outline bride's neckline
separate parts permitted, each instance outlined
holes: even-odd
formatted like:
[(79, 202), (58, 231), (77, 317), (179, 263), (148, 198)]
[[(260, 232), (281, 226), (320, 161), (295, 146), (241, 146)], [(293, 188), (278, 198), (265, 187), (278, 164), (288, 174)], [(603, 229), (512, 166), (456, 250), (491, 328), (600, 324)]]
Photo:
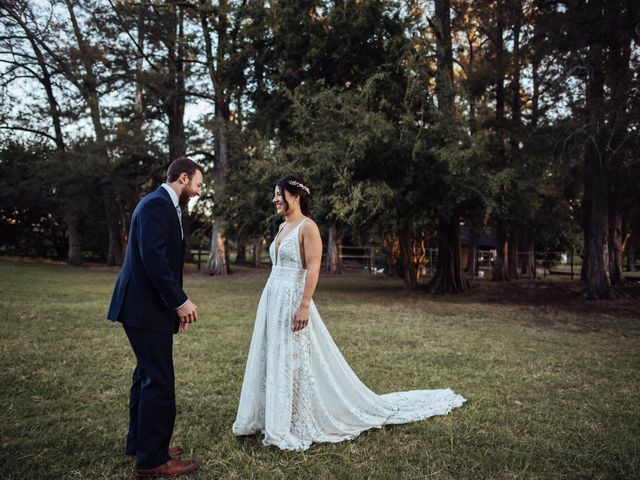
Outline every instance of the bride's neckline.
[(275, 260), (277, 265), (277, 263), (280, 247), (283, 241), (287, 239), (307, 218), (303, 216), (301, 220), (281, 239), (278, 244), (278, 240), (282, 231), (284, 227), (278, 231), (274, 240), (275, 252)]

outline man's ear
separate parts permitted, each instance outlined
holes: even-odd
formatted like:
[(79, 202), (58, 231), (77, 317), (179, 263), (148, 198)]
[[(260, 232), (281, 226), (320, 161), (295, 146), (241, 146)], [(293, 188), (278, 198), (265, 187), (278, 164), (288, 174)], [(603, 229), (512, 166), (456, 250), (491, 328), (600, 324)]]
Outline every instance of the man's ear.
[(180, 177), (181, 183), (184, 182), (188, 183), (189, 180), (188, 175), (186, 172), (182, 172), (184, 173), (181, 173), (179, 179)]

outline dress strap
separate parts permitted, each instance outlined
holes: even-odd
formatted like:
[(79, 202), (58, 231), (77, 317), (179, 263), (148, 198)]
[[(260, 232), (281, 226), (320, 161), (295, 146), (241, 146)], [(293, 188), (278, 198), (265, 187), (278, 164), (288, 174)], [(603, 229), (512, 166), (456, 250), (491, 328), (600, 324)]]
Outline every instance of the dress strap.
[(298, 242), (299, 236), (299, 232), (300, 228), (302, 225), (307, 219), (308, 218), (304, 218), (303, 220), (299, 222), (299, 223), (291, 233), (295, 233), (296, 240), (299, 246), (299, 240)]
[(307, 218), (304, 218), (298, 225), (295, 230), (296, 243), (297, 245), (298, 258), (301, 270), (303, 267), (303, 262), (302, 255), (299, 238), (299, 232), (300, 228)]
[(307, 219), (308, 218), (304, 218), (298, 225), (296, 228), (297, 231)]

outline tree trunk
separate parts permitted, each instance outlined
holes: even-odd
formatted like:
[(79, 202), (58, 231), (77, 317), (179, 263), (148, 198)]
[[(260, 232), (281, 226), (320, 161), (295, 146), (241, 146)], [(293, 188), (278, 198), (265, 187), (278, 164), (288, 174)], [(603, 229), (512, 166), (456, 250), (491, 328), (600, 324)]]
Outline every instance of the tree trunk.
[(458, 218), (453, 221), (446, 219), (441, 219), (439, 223), (438, 236), (437, 272), (427, 287), (428, 292), (436, 294), (454, 294), (462, 292), (470, 288), (470, 284), (465, 277), (462, 268), (461, 251), (460, 227)]
[(535, 253), (535, 244), (533, 234), (529, 232), (526, 236), (526, 251), (523, 257), (521, 274), (525, 276), (532, 278), (536, 278), (537, 274), (536, 270)]
[(436, 93), (439, 111), (446, 114), (452, 112), (454, 108), (454, 99), (453, 80), (454, 82), (453, 67), (452, 42), (451, 39), (450, 0), (435, 0), (435, 11), (436, 57), (437, 61), (436, 80)]
[[(532, 67), (532, 72), (533, 94), (531, 100), (531, 117), (530, 128), (535, 130), (538, 126), (538, 120), (540, 116), (540, 87), (544, 77), (539, 73), (541, 60), (540, 55), (534, 55), (531, 61)], [(535, 255), (535, 236), (533, 231), (529, 230), (526, 237), (526, 254), (523, 266), (523, 273), (532, 278), (537, 278), (537, 267)]]
[[(200, 0), (198, 11), (203, 34), (205, 51), (207, 62), (207, 69), (214, 92), (215, 102), (215, 114), (214, 137), (215, 153), (214, 174), (217, 192), (224, 192), (229, 169), (230, 155), (228, 136), (230, 117), (228, 102), (228, 98), (222, 73), (227, 62), (226, 54), (230, 51), (228, 31), (228, 0), (220, 0), (215, 9), (209, 0)], [(209, 262), (212, 266), (226, 264), (226, 269), (216, 268), (208, 270), (209, 275), (220, 274), (226, 274), (229, 268), (228, 261), (222, 257), (226, 254), (224, 248), (217, 247), (213, 243), (219, 243), (221, 239), (212, 237), (211, 253), (219, 257)], [(217, 36), (215, 58), (213, 51), (213, 44), (209, 17), (217, 11), (217, 17), (214, 23)], [(224, 238), (223, 224), (218, 220), (218, 225), (213, 227), (219, 237)]]
[[(591, 299), (606, 298), (611, 298), (613, 295), (609, 272), (608, 223), (608, 202), (606, 192), (606, 184), (604, 178), (594, 178), (593, 190), (594, 194), (592, 198), (593, 204), (592, 209), (588, 259), (589, 266), (588, 271), (588, 282), (587, 297)], [(600, 193), (599, 198), (596, 196)]]
[(332, 225), (329, 227), (326, 257), (326, 264), (325, 268), (327, 273), (341, 273), (340, 249), (341, 239), (337, 232), (336, 226)]
[(474, 229), (470, 229), (469, 234), (469, 241), (467, 263), (464, 270), (465, 273), (468, 273), (475, 277), (477, 276), (477, 246), (478, 236), (475, 232)]
[(137, 30), (137, 43), (138, 49), (136, 53), (135, 95), (134, 108), (137, 117), (135, 123), (138, 130), (142, 129), (144, 118), (144, 99), (143, 95), (144, 91), (143, 87), (144, 65), (144, 54), (146, 30), (145, 22), (146, 16), (146, 6), (141, 3), (139, 11)]
[(582, 207), (583, 244), (582, 253), (581, 257), (582, 261), (580, 275), (580, 280), (584, 282), (588, 282), (589, 276), (589, 248), (590, 228), (592, 204), (591, 199), (591, 177), (587, 169), (586, 160), (585, 162), (584, 185), (584, 189)]
[(532, 84), (531, 110), (530, 123), (530, 128), (535, 130), (538, 126), (538, 120), (540, 116), (540, 88), (543, 78), (539, 73), (541, 60), (538, 55), (534, 54), (531, 60)]
[(61, 114), (59, 106), (53, 92), (53, 89), (50, 74), (46, 65), (46, 62), (42, 54), (35, 41), (31, 41), (39, 65), (43, 74), (40, 80), (45, 89), (49, 106), (49, 113), (51, 117), (55, 134), (56, 147), (58, 151), (65, 151), (65, 146), (61, 124)]
[[(588, 259), (588, 285), (586, 294), (588, 299), (609, 298), (613, 295), (609, 273), (608, 222), (609, 211), (608, 204), (608, 193), (606, 177), (606, 159), (603, 155), (604, 143), (602, 139), (604, 122), (604, 56), (601, 38), (592, 38), (592, 43), (589, 48), (589, 72), (586, 91), (586, 107), (589, 117), (589, 135), (585, 157), (585, 174), (590, 179), (591, 195), (591, 211), (589, 224)], [(602, 6), (600, 2), (594, 2), (593, 8), (602, 10)]]
[[(498, 0), (496, 7), (496, 26), (495, 39), (496, 62), (495, 66), (496, 76), (495, 86), (496, 118), (496, 132), (501, 140), (504, 134), (505, 90), (504, 85), (505, 75), (504, 42), (503, 36), (504, 32), (504, 9), (503, 0)], [(501, 160), (504, 155), (504, 151), (499, 153)], [(501, 141), (499, 149), (503, 150), (503, 144)]]
[(420, 236), (420, 240), (414, 242), (413, 255), (413, 260), (416, 267), (415, 276), (416, 274), (416, 282), (418, 283), (422, 272), (421, 271), (422, 267), (426, 262), (426, 260), (428, 253), (426, 246), (427, 238), (423, 232)]
[[(428, 290), (433, 293), (458, 293), (468, 288), (469, 284), (462, 271), (459, 215), (452, 214), (450, 219), (439, 219), (438, 238), (438, 248), (437, 271), (428, 286)], [(436, 75), (436, 93), (440, 116), (445, 122), (455, 114), (455, 101), (451, 31), (451, 0), (435, 0), (435, 26), (437, 70)], [(453, 210), (459, 206), (455, 204)]]
[(623, 270), (622, 266), (623, 262), (623, 254), (624, 250), (623, 243), (623, 213), (616, 195), (612, 195), (609, 200), (609, 267), (611, 282), (613, 286), (621, 285), (624, 281)]
[(508, 255), (509, 246), (504, 224), (499, 219), (496, 228), (497, 240), (496, 257), (494, 261), (493, 268), (492, 280), (500, 282), (510, 280), (508, 272), (508, 263), (509, 253)]
[(96, 137), (96, 141), (100, 144), (104, 144), (105, 138), (105, 132), (102, 123), (100, 101), (97, 89), (98, 80), (95, 71), (95, 61), (85, 38), (82, 33), (73, 7), (73, 3), (69, 0), (65, 0), (76, 40), (84, 69), (84, 74), (82, 74), (81, 82), (77, 82), (81, 94), (87, 104), (94, 129)]
[(514, 228), (512, 231), (508, 241), (508, 256), (507, 269), (508, 275), (510, 279), (519, 279), (519, 269), (518, 271), (519, 263), (519, 234), (518, 230)]
[[(521, 120), (521, 97), (520, 88), (521, 66), (522, 60), (520, 46), (520, 40), (522, 24), (522, 6), (519, 0), (512, 4), (514, 16), (513, 25), (513, 76), (511, 84), (511, 119), (510, 144), (511, 145), (510, 160), (513, 164), (519, 164), (521, 160), (520, 150)], [(519, 231), (518, 227), (513, 227), (508, 238), (508, 251), (507, 272), (510, 279), (519, 279)]]
[(634, 247), (633, 243), (634, 238), (631, 229), (631, 221), (632, 207), (631, 205), (627, 205), (623, 212), (622, 219), (622, 251), (623, 263), (626, 259), (628, 269), (627, 272), (631, 272), (634, 270), (628, 265), (634, 265), (629, 263)]
[[(496, 168), (499, 172), (506, 167), (507, 159), (505, 148), (505, 86), (506, 64), (503, 39), (505, 18), (505, 11), (504, 1), (498, 0), (495, 10), (496, 20), (496, 30), (494, 34), (494, 40), (496, 56), (495, 73), (495, 133), (497, 149), (496, 154)], [(497, 253), (492, 268), (492, 281), (509, 281), (508, 258), (508, 241), (503, 213), (497, 213), (496, 223), (497, 243)], [(499, 211), (509, 211), (509, 206), (504, 204), (507, 202), (505, 192), (507, 187), (504, 183), (500, 188), (500, 194), (498, 200), (500, 206)]]
[(79, 266), (83, 263), (81, 246), (80, 223), (80, 219), (76, 213), (70, 212), (65, 215), (65, 222), (67, 225), (68, 247), (68, 262), (70, 265)]
[(607, 120), (605, 124), (607, 138), (606, 151), (609, 156), (606, 163), (607, 186), (609, 197), (609, 272), (612, 285), (616, 286), (623, 283), (622, 259), (625, 239), (623, 228), (627, 208), (625, 204), (626, 196), (624, 192), (626, 180), (624, 163), (629, 162), (626, 151), (623, 147), (629, 134), (628, 98), (633, 74), (630, 65), (633, 33), (637, 26), (637, 2), (625, 0), (610, 0), (604, 3), (607, 22), (611, 32), (606, 38), (608, 42), (608, 51), (606, 57), (606, 83), (609, 87), (610, 99), (607, 105)]
[(223, 233), (216, 228), (215, 223), (212, 227), (211, 245), (207, 265), (203, 272), (209, 275), (226, 275), (230, 273), (227, 261), (226, 244), (226, 240)]
[(237, 244), (237, 252), (235, 264), (242, 264), (246, 263), (246, 245), (243, 241), (238, 241)]
[(261, 256), (263, 244), (263, 240), (264, 239), (260, 238), (253, 241), (253, 267), (256, 268), (261, 268)]
[(121, 230), (118, 222), (117, 207), (114, 198), (110, 195), (108, 189), (103, 189), (103, 197), (105, 204), (104, 208), (107, 214), (108, 243), (107, 266), (114, 266), (119, 265), (123, 262), (121, 240), (120, 234)]
[(410, 290), (417, 286), (416, 266), (414, 261), (413, 250), (413, 233), (411, 229), (406, 226), (400, 233), (399, 239), (400, 251), (400, 256), (402, 263), (404, 285), (405, 289)]
[(174, 5), (170, 17), (172, 25), (169, 41), (168, 60), (170, 90), (165, 106), (168, 122), (168, 134), (169, 156), (171, 161), (185, 155), (186, 149), (184, 130), (185, 88), (184, 58), (185, 54), (184, 23), (184, 14), (182, 6)]
[(400, 254), (399, 253), (399, 242), (395, 238), (391, 240), (387, 239), (383, 236), (383, 240), (381, 243), (382, 250), (382, 254), (386, 261), (386, 274), (389, 276), (398, 276), (398, 266)]
[[(466, 30), (465, 35), (467, 42), (467, 59), (469, 71), (474, 71), (476, 68), (475, 38), (475, 32), (469, 29)], [(468, 103), (468, 118), (469, 130), (472, 135), (476, 133), (478, 128), (476, 114), (477, 110), (476, 103), (476, 97), (472, 94), (470, 92), (467, 99)]]
[(95, 67), (96, 61), (90, 45), (82, 32), (75, 13), (73, 2), (65, 0), (84, 70), (80, 77), (74, 83), (88, 106), (90, 116), (95, 135), (100, 160), (106, 164), (106, 181), (101, 188), (104, 201), (105, 217), (107, 224), (108, 236), (107, 259), (107, 265), (112, 266), (121, 264), (123, 256), (123, 244), (120, 234), (121, 229), (118, 223), (117, 204), (115, 200), (115, 190), (109, 178), (109, 172), (111, 168), (108, 164), (109, 153), (107, 148), (105, 128), (102, 122), (102, 113), (98, 88), (98, 79)]
[[(521, 97), (520, 88), (521, 66), (522, 58), (521, 60), (520, 40), (522, 21), (522, 6), (519, 0), (513, 3), (514, 14), (513, 37), (513, 73), (512, 84), (511, 119), (512, 125), (510, 138), (511, 150), (511, 154), (515, 162), (519, 159), (520, 146), (521, 114)], [(514, 271), (516, 275), (512, 277), (517, 279), (517, 266)]]

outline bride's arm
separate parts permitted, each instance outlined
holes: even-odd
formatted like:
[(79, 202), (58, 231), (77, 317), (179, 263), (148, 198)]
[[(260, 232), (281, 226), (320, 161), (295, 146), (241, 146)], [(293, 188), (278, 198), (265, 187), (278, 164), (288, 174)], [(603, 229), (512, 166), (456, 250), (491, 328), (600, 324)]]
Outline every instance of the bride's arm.
[(322, 255), (322, 242), (319, 230), (316, 224), (310, 220), (301, 226), (301, 240), (304, 250), (304, 257), (307, 273), (302, 299), (299, 307), (294, 317), (293, 330), (297, 331), (306, 327), (309, 319), (309, 309), (313, 295), (317, 285), (320, 271)]

